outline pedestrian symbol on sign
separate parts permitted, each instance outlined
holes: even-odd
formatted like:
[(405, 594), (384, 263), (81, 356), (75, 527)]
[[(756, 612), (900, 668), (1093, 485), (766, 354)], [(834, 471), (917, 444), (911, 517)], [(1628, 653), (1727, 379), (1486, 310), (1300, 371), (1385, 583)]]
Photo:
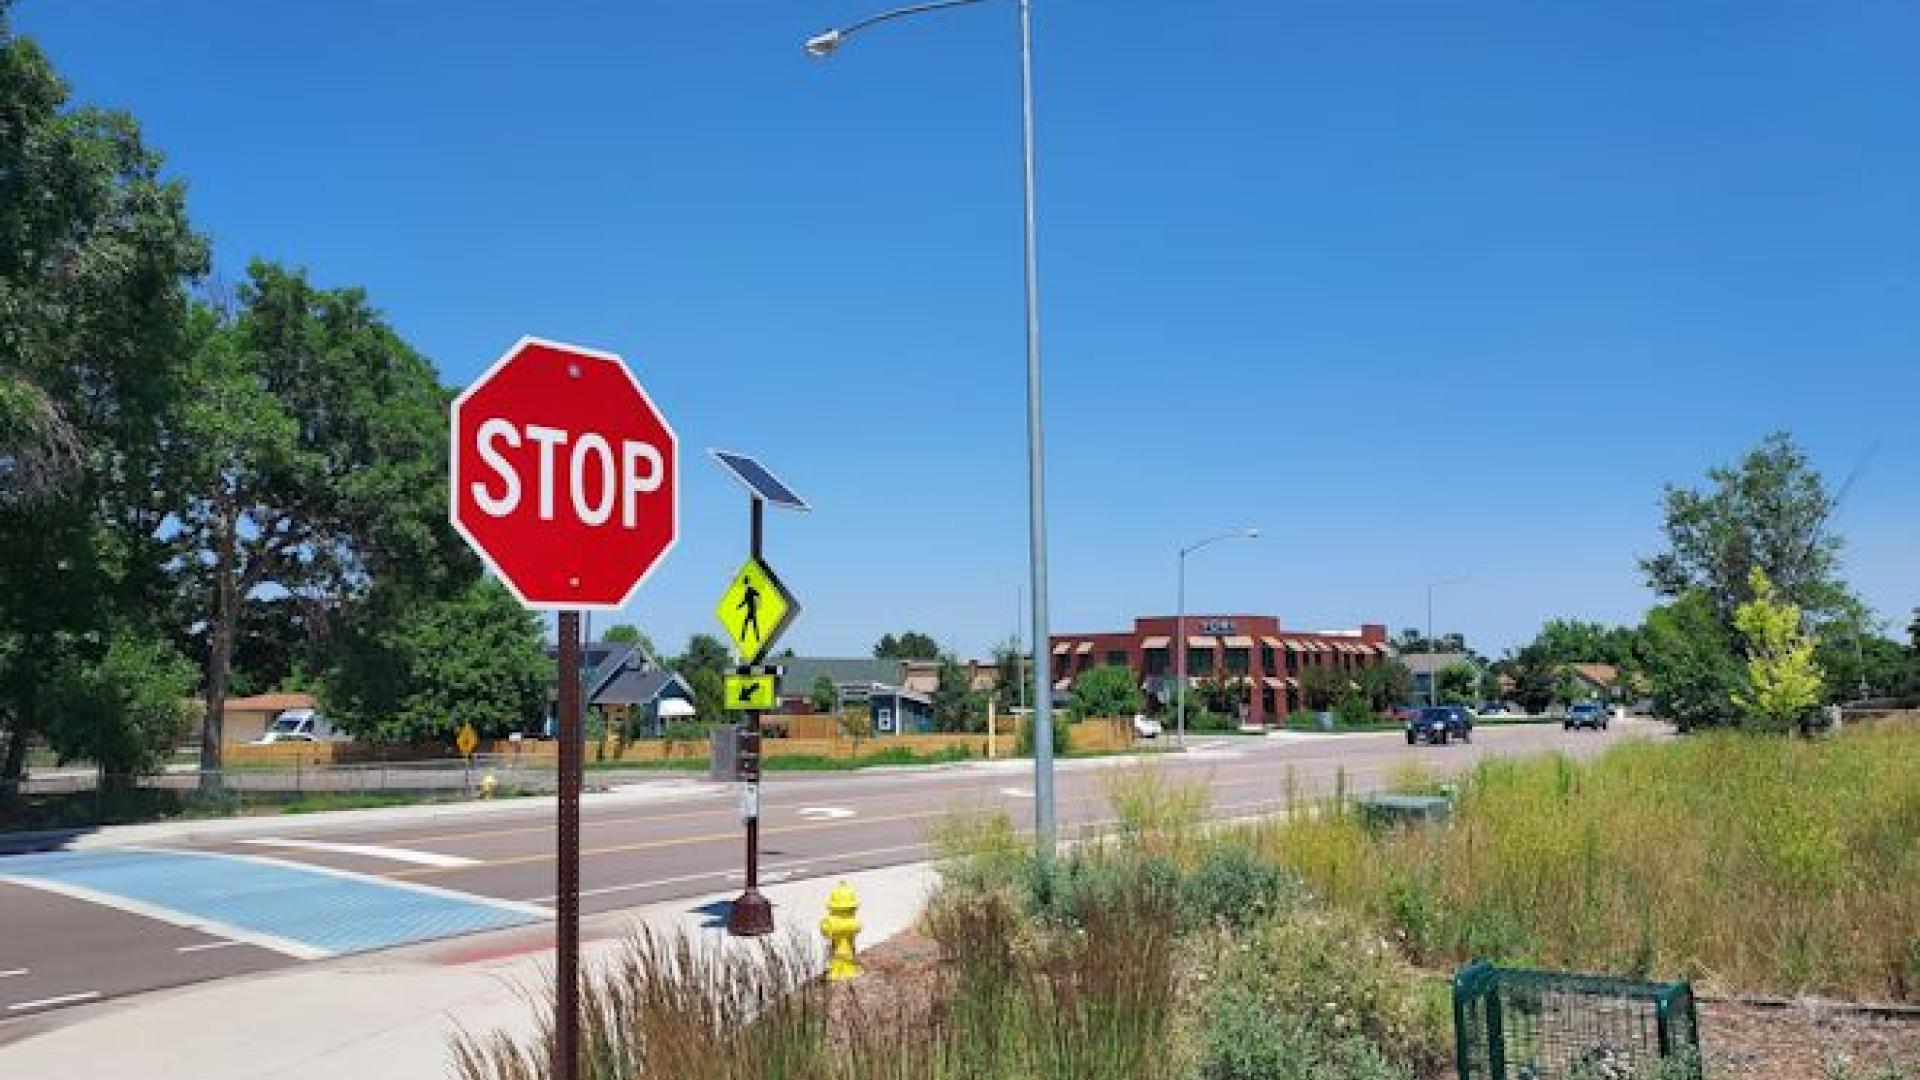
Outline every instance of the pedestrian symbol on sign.
[(798, 612), (798, 605), (766, 564), (758, 558), (750, 558), (732, 578), (715, 611), (742, 662), (749, 664), (757, 662), (779, 638)]

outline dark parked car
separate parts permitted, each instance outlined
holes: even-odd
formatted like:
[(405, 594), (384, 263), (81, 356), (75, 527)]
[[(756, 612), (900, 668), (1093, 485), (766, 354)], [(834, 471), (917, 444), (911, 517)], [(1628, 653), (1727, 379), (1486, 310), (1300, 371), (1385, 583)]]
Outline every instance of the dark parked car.
[(1573, 730), (1577, 728), (1589, 728), (1597, 730), (1606, 730), (1610, 719), (1609, 710), (1605, 705), (1595, 702), (1582, 702), (1569, 706), (1563, 720), (1564, 730)]
[(1407, 722), (1406, 736), (1409, 746), (1423, 741), (1444, 745), (1451, 740), (1470, 742), (1473, 723), (1472, 714), (1462, 706), (1428, 706), (1419, 710), (1418, 714)]

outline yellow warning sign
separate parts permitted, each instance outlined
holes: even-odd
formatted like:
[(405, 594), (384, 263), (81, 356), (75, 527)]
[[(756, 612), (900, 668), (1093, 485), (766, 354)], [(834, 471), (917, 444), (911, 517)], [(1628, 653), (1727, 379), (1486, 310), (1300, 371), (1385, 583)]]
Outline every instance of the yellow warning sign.
[(742, 662), (751, 665), (761, 658), (784, 631), (798, 610), (798, 604), (769, 568), (759, 558), (750, 558), (734, 576), (716, 608), (716, 615), (726, 630)]
[(462, 756), (472, 756), (478, 744), (478, 734), (470, 722), (462, 726), (456, 737), (456, 746)]
[(772, 710), (778, 705), (778, 689), (777, 678), (771, 674), (729, 675), (725, 677), (725, 707), (730, 710)]

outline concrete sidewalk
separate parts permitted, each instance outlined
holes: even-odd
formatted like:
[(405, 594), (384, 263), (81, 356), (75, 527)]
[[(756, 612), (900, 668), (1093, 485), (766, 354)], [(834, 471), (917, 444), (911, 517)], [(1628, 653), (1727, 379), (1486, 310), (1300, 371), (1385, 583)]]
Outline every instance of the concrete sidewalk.
[[(552, 928), (548, 926), (474, 936), (133, 997), (0, 1024), (0, 1076), (28, 1078), (126, 1076), (149, 1080), (414, 1080), (447, 1075), (447, 1040), (456, 1027), (478, 1034), (502, 1029), (527, 1038), (535, 1020), (525, 995), (539, 992), (551, 960)], [(815, 941), (827, 894), (842, 879), (861, 897), (862, 949), (903, 931), (917, 919), (938, 877), (930, 864), (914, 864), (774, 885), (764, 890), (775, 906), (777, 933), (799, 933)], [(751, 947), (724, 935), (724, 903), (735, 891), (592, 916), (583, 921), (583, 966), (601, 961), (619, 948), (622, 937), (635, 926), (689, 933), (729, 948)]]

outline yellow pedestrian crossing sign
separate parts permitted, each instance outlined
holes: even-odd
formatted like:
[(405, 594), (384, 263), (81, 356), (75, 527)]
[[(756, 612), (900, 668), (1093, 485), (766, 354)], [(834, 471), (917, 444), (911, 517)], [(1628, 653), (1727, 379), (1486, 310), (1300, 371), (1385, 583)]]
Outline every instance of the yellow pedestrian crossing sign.
[(733, 576), (716, 609), (716, 615), (726, 630), (742, 662), (751, 665), (758, 661), (781, 635), (798, 612), (800, 606), (764, 562), (752, 556)]
[(778, 704), (778, 680), (774, 674), (727, 675), (724, 680), (725, 694), (725, 707), (730, 710), (773, 710)]

